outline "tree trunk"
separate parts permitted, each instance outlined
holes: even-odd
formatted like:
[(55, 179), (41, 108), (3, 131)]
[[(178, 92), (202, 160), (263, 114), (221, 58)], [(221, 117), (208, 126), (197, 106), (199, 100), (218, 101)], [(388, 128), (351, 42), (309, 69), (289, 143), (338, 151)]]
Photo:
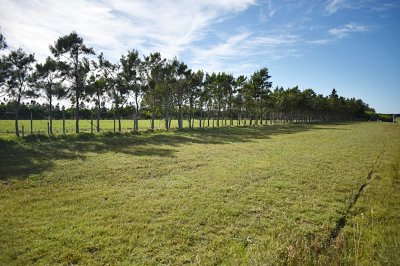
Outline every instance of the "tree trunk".
[(19, 121), (19, 116), (18, 114), (19, 110), (17, 109), (19, 109), (18, 105), (15, 111), (15, 128), (16, 136), (18, 137), (20, 136), (19, 131), (19, 124), (17, 123), (19, 123), (18, 119)]
[[(170, 127), (170, 123), (169, 114), (168, 110), (165, 110), (165, 113), (164, 118), (166, 130), (168, 131)], [(179, 122), (178, 123), (179, 125)]]
[(219, 121), (220, 123), (220, 107), (218, 107), (217, 118), (217, 127), (221, 126), (220, 125)]
[(154, 130), (154, 126), (155, 114), (155, 95), (153, 95), (154, 99), (153, 100), (152, 112), (151, 125), (151, 129)]
[(183, 125), (183, 114), (181, 106), (181, 104), (178, 104), (178, 128), (181, 129), (182, 129)]
[(194, 128), (194, 119), (193, 104), (194, 100), (192, 96), (190, 99), (190, 103), (189, 118), (189, 126), (190, 128)]
[(52, 119), (53, 121), (52, 116), (52, 98), (50, 95), (49, 108), (49, 117), (50, 125), (49, 130), (50, 134), (53, 134), (53, 123)]
[(136, 92), (135, 97), (135, 101), (136, 105), (134, 119), (134, 131), (138, 131), (139, 128), (138, 123), (138, 114), (139, 110), (138, 101), (138, 96)]
[(208, 107), (208, 115), (207, 119), (208, 119), (207, 127), (210, 127), (210, 110)]
[(138, 131), (138, 112), (136, 108), (134, 115), (134, 131)]
[(230, 105), (229, 109), (230, 115), (230, 126), (233, 126), (233, 115), (232, 108)]
[(75, 111), (76, 127), (76, 133), (79, 133), (79, 98), (77, 94), (76, 99), (76, 106)]
[(100, 116), (101, 106), (100, 97), (101, 96), (97, 95), (97, 111), (96, 118), (97, 122), (96, 126), (96, 130), (99, 134), (100, 130)]
[(118, 108), (117, 112), (118, 122), (118, 127), (120, 133), (122, 129), (121, 126), (121, 120), (120, 111)]
[(202, 123), (203, 115), (202, 110), (199, 117), (199, 127), (202, 128)]
[(97, 115), (96, 113), (97, 118), (95, 119), (97, 119), (96, 130), (99, 134), (100, 130), (100, 104), (97, 109)]
[(64, 136), (66, 132), (65, 127), (65, 114), (64, 105), (63, 107), (62, 114), (63, 122), (63, 126), (62, 124), (63, 128), (63, 134)]

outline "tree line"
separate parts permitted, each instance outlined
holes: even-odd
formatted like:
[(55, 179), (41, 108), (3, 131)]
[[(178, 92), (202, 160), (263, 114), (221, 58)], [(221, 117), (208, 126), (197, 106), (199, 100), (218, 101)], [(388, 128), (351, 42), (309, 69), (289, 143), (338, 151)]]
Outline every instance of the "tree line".
[[(24, 101), (29, 100), (33, 102), (30, 107), (45, 108), (49, 121), (51, 134), (54, 115), (58, 116), (61, 107), (54, 103), (64, 98), (70, 100), (75, 121), (75, 132), (79, 133), (79, 120), (82, 115), (87, 116), (88, 106), (93, 106), (89, 112), (93, 112), (97, 121), (96, 130), (101, 131), (101, 119), (106, 114), (112, 113), (118, 121), (118, 130), (121, 131), (121, 117), (132, 117), (135, 132), (139, 129), (138, 122), (140, 118), (151, 118), (151, 129), (155, 128), (154, 122), (156, 118), (162, 117), (166, 130), (170, 129), (172, 119), (178, 119), (178, 127), (182, 129), (184, 118), (192, 129), (195, 119), (200, 120), (200, 127), (210, 126), (210, 121), (217, 126), (232, 125), (236, 119), (238, 125), (248, 125), (284, 122), (313, 122), (366, 119), (366, 111), (374, 111), (360, 99), (340, 97), (334, 88), (328, 97), (317, 93), (311, 89), (301, 90), (297, 87), (290, 88), (272, 87), (268, 68), (261, 68), (248, 77), (241, 75), (236, 77), (226, 72), (206, 73), (200, 70), (194, 71), (183, 62), (175, 58), (168, 60), (164, 58), (157, 52), (141, 57), (137, 50), (128, 51), (126, 55), (122, 55), (118, 63), (109, 62), (101, 52), (96, 57), (93, 48), (86, 46), (81, 38), (75, 31), (67, 35), (59, 38), (49, 47), (51, 54), (43, 63), (37, 63), (33, 54), (28, 54), (20, 48), (11, 52), (0, 59), (0, 81), (1, 91), (7, 104), (2, 105), (8, 112), (12, 111), (15, 121), (15, 132), (19, 137), (18, 122), (21, 110), (27, 109)], [(35, 104), (33, 100), (40, 96), (46, 100), (46, 105)], [(0, 49), (4, 49), (7, 45), (1, 34)]]

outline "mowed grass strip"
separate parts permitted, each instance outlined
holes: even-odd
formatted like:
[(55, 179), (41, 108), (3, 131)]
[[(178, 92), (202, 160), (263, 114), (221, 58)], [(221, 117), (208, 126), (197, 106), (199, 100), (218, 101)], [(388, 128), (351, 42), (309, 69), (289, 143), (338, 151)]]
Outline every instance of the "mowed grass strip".
[[(368, 200), (362, 206), (367, 209), (371, 201), (382, 214), (391, 213), (387, 221), (381, 221), (380, 231), (374, 231), (373, 226), (367, 227), (380, 236), (380, 242), (385, 249), (381, 257), (375, 258), (377, 263), (384, 263), (395, 246), (385, 245), (384, 224), (391, 224), (390, 230), (398, 230), (400, 226), (393, 221), (398, 215), (399, 209), (384, 208), (376, 192), (396, 193), (388, 188), (393, 180), (394, 163), (399, 159), (399, 125), (380, 123), (351, 123), (319, 125), (282, 125), (270, 127), (202, 129), (173, 132), (126, 134), (78, 135), (48, 139), (36, 138), (21, 141), (1, 139), (0, 168), (2, 183), (0, 190), (0, 265), (47, 264), (138, 264), (143, 265), (166, 264), (253, 264), (257, 265), (295, 263), (352, 262), (368, 256), (359, 250), (369, 246), (357, 245), (357, 255), (352, 244), (342, 245), (342, 252), (336, 252), (335, 245), (322, 249), (340, 217), (347, 213), (349, 204), (372, 170), (380, 176), (371, 181), (361, 196)], [(346, 241), (353, 235), (346, 226), (337, 238)], [(355, 216), (348, 219), (351, 229), (360, 213), (356, 202), (353, 212)], [(392, 200), (398, 203), (398, 197)]]

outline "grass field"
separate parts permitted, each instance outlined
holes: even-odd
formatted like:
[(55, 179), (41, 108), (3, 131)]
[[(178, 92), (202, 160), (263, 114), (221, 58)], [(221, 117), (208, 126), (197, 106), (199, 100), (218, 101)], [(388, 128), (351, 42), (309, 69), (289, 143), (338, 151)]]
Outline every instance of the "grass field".
[(75, 265), (157, 265), (161, 264), (238, 265), (316, 264), (325, 265), (400, 265), (400, 127), (397, 123), (361, 123), (313, 125), (290, 124), (263, 127), (201, 129), (166, 132), (153, 132), (90, 135), (86, 134), (48, 137), (36, 136), (20, 139), (7, 135), (0, 136), (0, 265)]

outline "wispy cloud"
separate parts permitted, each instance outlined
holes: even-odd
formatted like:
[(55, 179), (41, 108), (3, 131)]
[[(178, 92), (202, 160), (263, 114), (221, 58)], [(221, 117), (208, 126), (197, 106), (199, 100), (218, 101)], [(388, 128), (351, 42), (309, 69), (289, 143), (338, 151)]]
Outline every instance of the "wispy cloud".
[(366, 26), (364, 25), (360, 25), (356, 23), (352, 22), (340, 27), (333, 28), (328, 30), (327, 35), (328, 33), (328, 36), (324, 38), (315, 39), (311, 40), (306, 40), (305, 43), (309, 45), (322, 45), (333, 44), (353, 33), (367, 32), (371, 30), (371, 27)]
[(144, 0), (130, 1), (126, 0), (82, 1), (64, 1), (40, 0), (23, 1), (3, 0), (0, 12), (0, 25), (11, 47), (16, 47), (20, 46), (31, 52), (36, 52), (37, 56), (42, 58), (49, 54), (48, 45), (53, 43), (59, 37), (75, 30), (84, 38), (87, 44), (105, 52), (108, 57), (116, 60), (129, 49), (137, 49), (142, 53), (158, 51), (167, 57), (178, 56), (188, 45), (205, 37), (212, 24), (228, 18), (232, 15), (243, 11), (255, 4), (255, 0), (192, 1), (188, 0), (170, 1), (156, 0), (148, 1)]
[[(76, 30), (84, 39), (86, 44), (95, 48), (96, 52), (104, 52), (105, 56), (115, 62), (128, 50), (137, 49), (142, 54), (158, 51), (165, 57), (170, 58), (176, 56), (188, 63), (190, 67), (204, 69), (208, 71), (227, 71), (248, 73), (273, 61), (288, 57), (297, 57), (303, 55), (309, 46), (335, 43), (351, 33), (369, 31), (368, 27), (354, 23), (330, 29), (319, 20), (321, 13), (334, 14), (340, 9), (351, 8), (348, 0), (330, 0), (322, 3), (316, 0), (311, 1), (235, 0), (203, 0), (199, 1), (183, 0), (170, 1), (158, 0), (90, 0), (68, 1), (42, 0), (1, 0), (0, 17), (0, 25), (10, 47), (14, 49), (20, 46), (29, 52), (35, 52), (38, 59), (42, 60), (50, 54), (48, 47), (59, 37)], [(378, 0), (353, 0), (360, 5), (367, 1), (371, 4)], [(374, 6), (384, 9), (393, 8), (393, 4)]]
[(334, 42), (334, 39), (330, 38), (331, 39), (327, 38), (326, 39), (322, 39), (310, 40), (306, 41), (306, 44), (315, 45), (324, 45), (329, 44)]
[(341, 8), (347, 5), (346, 0), (330, 0), (326, 2), (325, 10), (326, 14), (330, 15), (334, 13)]
[(371, 8), (373, 10), (371, 11), (382, 12), (386, 12), (392, 10), (398, 9), (400, 8), (400, 4), (399, 2), (395, 3), (394, 2), (391, 2), (387, 3), (378, 3)]
[[(268, 62), (292, 56), (300, 56), (296, 46), (302, 42), (300, 36), (287, 34), (275, 35), (259, 34), (249, 31), (244, 31), (231, 36), (224, 42), (216, 44), (210, 47), (192, 47), (192, 51), (194, 56), (192, 62), (195, 66), (199, 66), (208, 71), (227, 71), (234, 74), (245, 73), (251, 73), (254, 69), (262, 67)], [(257, 64), (250, 62), (259, 62)]]
[(351, 33), (360, 32), (365, 32), (369, 30), (369, 28), (368, 27), (363, 25), (359, 25), (355, 23), (350, 23), (346, 25), (345, 25), (342, 27), (334, 28), (329, 30), (329, 34), (330, 34), (335, 37), (340, 39), (345, 37)]
[(331, 15), (338, 12), (340, 10), (345, 10), (343, 9), (352, 10), (363, 10), (371, 12), (385, 12), (393, 10), (400, 8), (400, 3), (396, 3), (392, 1), (384, 0), (350, 0), (352, 1), (346, 0), (329, 0), (325, 2), (325, 7), (324, 7), (326, 15)]
[(278, 8), (273, 5), (272, 0), (266, 0), (265, 2), (260, 4), (261, 5), (259, 13), (258, 18), (261, 23), (265, 23), (271, 19), (275, 14), (278, 10)]

